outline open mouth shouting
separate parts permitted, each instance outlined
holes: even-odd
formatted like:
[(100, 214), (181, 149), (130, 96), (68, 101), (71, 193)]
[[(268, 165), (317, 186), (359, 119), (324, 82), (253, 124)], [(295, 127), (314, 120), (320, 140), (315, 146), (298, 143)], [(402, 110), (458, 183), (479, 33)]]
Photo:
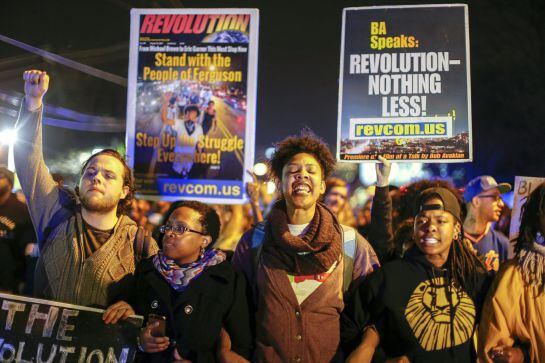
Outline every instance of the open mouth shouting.
[(303, 196), (310, 195), (312, 191), (312, 189), (310, 185), (306, 183), (302, 182), (298, 183), (294, 183), (292, 188), (293, 194), (294, 195), (299, 195)]
[(431, 236), (425, 236), (420, 239), (420, 243), (424, 246), (434, 246), (440, 243), (440, 241), (438, 238)]

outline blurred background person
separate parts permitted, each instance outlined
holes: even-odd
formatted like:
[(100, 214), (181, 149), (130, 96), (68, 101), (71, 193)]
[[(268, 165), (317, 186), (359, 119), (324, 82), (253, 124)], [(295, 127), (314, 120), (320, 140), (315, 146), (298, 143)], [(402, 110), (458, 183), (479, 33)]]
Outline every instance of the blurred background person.
[[(18, 294), (22, 292), (23, 284), (34, 276), (26, 276), (25, 264), (26, 260), (30, 260), (33, 253), (35, 254), (36, 239), (33, 227), (28, 210), (27, 206), (17, 199), (16, 195), (12, 192), (14, 180), (14, 173), (9, 170), (5, 167), (1, 165), (0, 170), (0, 291)], [(28, 285), (24, 289), (25, 293), (33, 290), (26, 290), (33, 287)]]
[(244, 231), (244, 221), (243, 223), (244, 216), (243, 205), (215, 205), (214, 208), (220, 217), (221, 223), (221, 228), (220, 233), (214, 246), (228, 254), (229, 259), (231, 258), (238, 242)]
[(509, 251), (509, 240), (504, 234), (492, 228), (491, 224), (499, 221), (505, 205), (500, 195), (511, 191), (511, 185), (507, 183), (498, 184), (494, 178), (485, 175), (472, 179), (466, 186), (464, 192), (464, 197), (467, 209), (467, 216), (464, 222), (464, 233), (466, 238), (470, 241), (477, 253), (483, 257), (486, 265), (489, 270), (497, 271), (500, 264), (507, 260)]
[(479, 356), (483, 362), (541, 362), (545, 356), (545, 329), (543, 317), (545, 312), (545, 184), (540, 184), (529, 196), (522, 208), (519, 235), (515, 244), (515, 258), (501, 265), (483, 310), (479, 333)]
[(364, 205), (357, 211), (356, 218), (356, 223), (358, 231), (362, 236), (367, 236), (370, 226), (371, 220), (371, 216), (372, 198), (368, 198)]
[(508, 207), (510, 206), (504, 205), (499, 219), (494, 225), (494, 230), (499, 232), (508, 237), (509, 237), (512, 211), (512, 209)]
[(347, 202), (349, 195), (349, 189), (347, 183), (343, 179), (336, 177), (331, 177), (326, 180), (326, 189), (323, 198), (323, 202), (337, 217), (339, 223), (350, 226), (355, 227), (356, 222), (351, 209)]

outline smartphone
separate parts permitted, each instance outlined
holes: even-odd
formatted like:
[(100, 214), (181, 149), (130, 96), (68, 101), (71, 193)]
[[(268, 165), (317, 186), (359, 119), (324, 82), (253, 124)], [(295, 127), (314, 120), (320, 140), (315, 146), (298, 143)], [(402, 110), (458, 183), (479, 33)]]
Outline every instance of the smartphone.
[(159, 325), (151, 329), (151, 335), (154, 337), (164, 337), (166, 334), (166, 317), (164, 316), (159, 315), (155, 314), (149, 314), (148, 317), (148, 324), (153, 324), (151, 323), (159, 322)]

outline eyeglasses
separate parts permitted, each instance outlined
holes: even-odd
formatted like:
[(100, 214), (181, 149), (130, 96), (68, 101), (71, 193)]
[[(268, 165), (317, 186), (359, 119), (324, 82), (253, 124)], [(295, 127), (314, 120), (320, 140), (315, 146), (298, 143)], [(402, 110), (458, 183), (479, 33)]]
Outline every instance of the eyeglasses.
[(180, 236), (184, 234), (186, 232), (193, 232), (201, 235), (205, 235), (205, 233), (191, 229), (185, 226), (181, 225), (164, 225), (160, 226), (159, 231), (164, 234), (170, 232), (174, 235), (176, 236)]
[(493, 200), (493, 202), (497, 202), (503, 199), (501, 197), (500, 195), (480, 195), (482, 196), (478, 196), (478, 198), (489, 198)]

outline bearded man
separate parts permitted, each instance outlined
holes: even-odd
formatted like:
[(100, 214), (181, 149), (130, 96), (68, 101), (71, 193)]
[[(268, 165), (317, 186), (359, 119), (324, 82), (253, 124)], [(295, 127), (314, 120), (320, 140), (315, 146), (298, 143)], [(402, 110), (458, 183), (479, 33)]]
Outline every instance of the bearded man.
[(35, 275), (34, 296), (81, 305), (104, 307), (125, 297), (132, 282), (135, 266), (139, 259), (155, 254), (158, 250), (155, 241), (144, 234), (126, 214), (134, 195), (133, 177), (130, 170), (121, 155), (114, 150), (106, 149), (91, 156), (82, 167), (75, 200), (70, 193), (55, 184), (45, 164), (42, 149), (42, 125), (43, 97), (48, 89), (49, 77), (45, 72), (34, 70), (24, 72), (25, 94), (17, 126), (19, 140), (15, 147), (15, 165), (23, 191), (27, 200), (31, 217), (36, 231), (40, 253)]

